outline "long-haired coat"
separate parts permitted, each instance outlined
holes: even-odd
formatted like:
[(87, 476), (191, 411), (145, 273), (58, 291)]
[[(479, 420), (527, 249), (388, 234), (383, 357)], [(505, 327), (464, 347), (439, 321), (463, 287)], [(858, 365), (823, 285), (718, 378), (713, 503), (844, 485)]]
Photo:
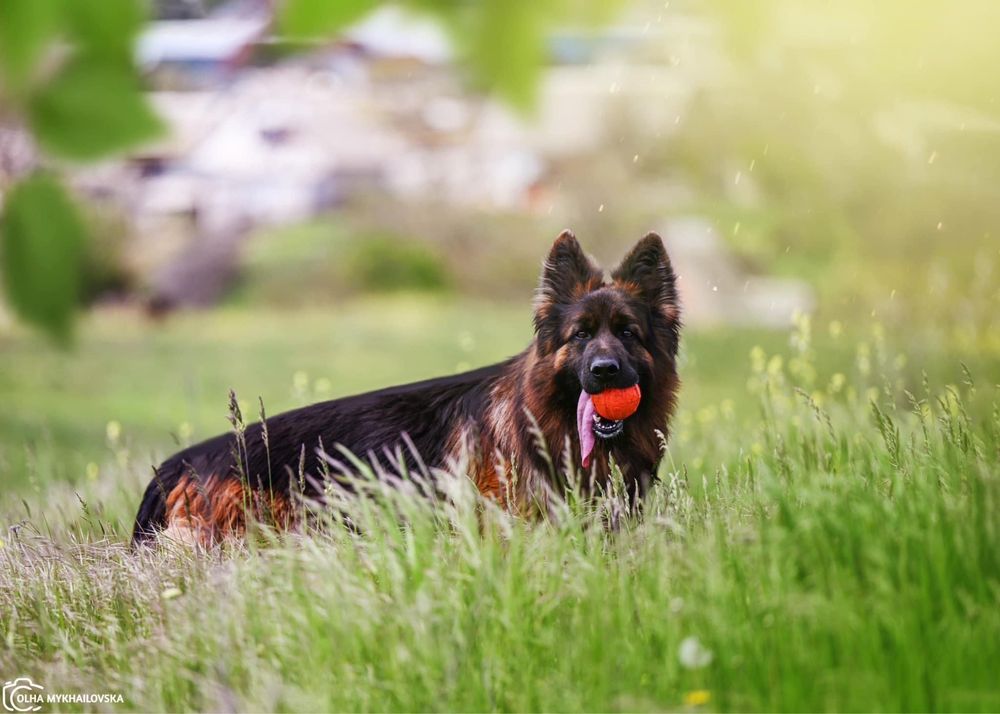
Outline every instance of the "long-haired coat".
[[(574, 481), (584, 490), (608, 484), (612, 459), (620, 468), (630, 495), (638, 501), (653, 482), (679, 385), (676, 364), (681, 316), (675, 276), (661, 238), (651, 233), (638, 242), (606, 280), (603, 272), (585, 255), (575, 237), (566, 230), (555, 241), (543, 267), (534, 313), (535, 338), (523, 352), (501, 363), (463, 373), (319, 403), (266, 419), (266, 431), (259, 422), (247, 427), (241, 437), (230, 432), (180, 451), (158, 467), (139, 507), (132, 542), (144, 543), (162, 532), (207, 544), (244, 533), (249, 518), (261, 518), (281, 528), (295, 525), (294, 493), (300, 486), (305, 497), (320, 500), (326, 484), (324, 454), (339, 445), (364, 458), (387, 462), (386, 454), (402, 453), (409, 467), (448, 468), (463, 463), (480, 493), (514, 512), (531, 513), (566, 486), (561, 475), (569, 467), (584, 476)], [(622, 421), (612, 421), (580, 411), (590, 395), (638, 384), (642, 395), (636, 412)]]

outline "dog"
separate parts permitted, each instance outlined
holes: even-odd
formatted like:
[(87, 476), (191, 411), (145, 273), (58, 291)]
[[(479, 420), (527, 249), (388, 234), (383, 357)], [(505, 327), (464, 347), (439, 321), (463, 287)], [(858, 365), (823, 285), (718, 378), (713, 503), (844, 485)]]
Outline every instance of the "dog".
[[(260, 518), (282, 530), (297, 525), (296, 490), (320, 502), (331, 478), (324, 450), (338, 445), (387, 467), (391, 453), (402, 454), (408, 468), (447, 469), (461, 463), (480, 494), (516, 514), (530, 514), (566, 484), (552, 464), (564, 455), (584, 478), (574, 479), (577, 488), (590, 493), (609, 484), (612, 463), (617, 464), (632, 501), (638, 503), (655, 479), (680, 384), (676, 366), (681, 326), (676, 277), (662, 239), (652, 232), (639, 241), (606, 280), (603, 271), (586, 256), (573, 233), (564, 230), (555, 241), (544, 263), (534, 306), (534, 339), (523, 352), (501, 363), (459, 374), (327, 401), (277, 415), (246, 427), (242, 434), (227, 433), (182, 450), (158, 466), (139, 507), (133, 533), (133, 545), (155, 542), (160, 534), (206, 545), (244, 535), (251, 518)], [(641, 398), (634, 414), (615, 422), (582, 410), (590, 395), (639, 384)]]

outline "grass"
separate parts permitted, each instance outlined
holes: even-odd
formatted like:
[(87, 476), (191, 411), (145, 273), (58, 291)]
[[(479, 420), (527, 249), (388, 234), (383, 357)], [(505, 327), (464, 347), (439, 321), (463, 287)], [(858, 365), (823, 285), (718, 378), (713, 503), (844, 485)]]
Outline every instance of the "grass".
[[(0, 411), (0, 480), (19, 491), (32, 482), (39, 490), (54, 480), (74, 482), (115, 456), (120, 447), (128, 447), (136, 465), (147, 469), (179, 444), (206, 438), (229, 428), (226, 409), (229, 388), (240, 396), (244, 413), (256, 415), (258, 395), (272, 414), (316, 401), (467, 369), (499, 361), (523, 349), (531, 338), (530, 306), (458, 301), (428, 296), (405, 295), (345, 302), (336, 307), (289, 310), (230, 308), (202, 313), (178, 314), (163, 325), (151, 325), (134, 311), (106, 310), (90, 314), (81, 326), (79, 342), (71, 353), (54, 350), (42, 337), (20, 330), (0, 340), (0, 401), (7, 407)], [(715, 355), (746, 354), (755, 343), (775, 350), (787, 341), (784, 334), (744, 330), (691, 334), (685, 363), (686, 403), (692, 409), (721, 400), (743, 386), (744, 371), (728, 369)], [(122, 442), (109, 449), (107, 434), (109, 423)]]
[(232, 387), (242, 398), (245, 413), (255, 414), (258, 395), (273, 413), (310, 402), (463, 369), (501, 359), (522, 348), (530, 336), (530, 319), (522, 309), (405, 296), (343, 304), (338, 308), (306, 308), (294, 311), (226, 309), (205, 313), (180, 314), (161, 326), (151, 325), (134, 312), (104, 311), (90, 315), (81, 327), (79, 344), (68, 354), (53, 349), (40, 337), (22, 331), (0, 340), (0, 400), (7, 406), (0, 415), (0, 476), (7, 485), (79, 480), (90, 463), (102, 464), (109, 456), (105, 427), (114, 421), (138, 462), (149, 466), (181, 442), (205, 438), (228, 428), (226, 417), (227, 392)]
[[(97, 316), (74, 356), (51, 357), (22, 336), (1, 346), (14, 374), (2, 386), (22, 420), (0, 431), (6, 443), (22, 438), (32, 420), (54, 413), (65, 425), (49, 445), (36, 445), (36, 469), (17, 492), (0, 497), (0, 511), (15, 528), (0, 536), (0, 673), (32, 677), (54, 691), (122, 692), (128, 710), (947, 710), (1000, 710), (996, 668), (1000, 646), (1000, 412), (988, 364), (963, 372), (955, 357), (904, 365), (879, 335), (813, 341), (807, 320), (788, 336), (746, 333), (692, 334), (686, 344), (684, 405), (656, 488), (641, 521), (621, 518), (615, 531), (604, 526), (622, 507), (614, 492), (592, 505), (569, 500), (559, 519), (541, 524), (522, 523), (477, 503), (459, 475), (453, 480), (451, 501), (436, 507), (391, 491), (349, 505), (364, 536), (333, 528), (276, 540), (264, 532), (244, 548), (205, 554), (177, 551), (131, 554), (121, 544), (150, 464), (130, 439), (154, 438), (184, 418), (198, 437), (224, 425), (224, 386), (235, 385), (250, 401), (260, 392), (271, 411), (315, 398), (318, 377), (331, 380), (330, 395), (498, 358), (522, 346), (529, 331), (521, 311), (425, 301), (394, 318), (407, 302), (397, 298), (359, 304), (341, 316), (245, 314), (185, 316), (158, 333), (117, 316)], [(83, 448), (89, 428), (110, 452), (93, 474), (48, 476), (59, 455)], [(185, 368), (195, 374), (188, 396), (176, 386)], [(112, 417), (122, 430), (104, 434)]]

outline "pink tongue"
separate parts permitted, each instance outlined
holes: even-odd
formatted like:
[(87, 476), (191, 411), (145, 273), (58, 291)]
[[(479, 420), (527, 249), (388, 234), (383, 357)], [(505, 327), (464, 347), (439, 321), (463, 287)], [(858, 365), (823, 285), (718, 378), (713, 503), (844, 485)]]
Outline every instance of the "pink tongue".
[(593, 429), (594, 406), (590, 395), (583, 389), (578, 402), (577, 413), (577, 425), (581, 452), (582, 464), (585, 469), (589, 468), (591, 454), (595, 444), (595, 437)]

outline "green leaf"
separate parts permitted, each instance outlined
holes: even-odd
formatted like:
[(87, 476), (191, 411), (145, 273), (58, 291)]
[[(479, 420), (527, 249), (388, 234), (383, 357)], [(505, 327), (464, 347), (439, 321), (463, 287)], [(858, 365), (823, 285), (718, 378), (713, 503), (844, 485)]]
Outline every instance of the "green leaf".
[(0, 0), (0, 67), (7, 82), (16, 89), (23, 86), (46, 44), (50, 41), (58, 28), (59, 20), (59, 8), (54, 0)]
[(65, 342), (71, 334), (73, 313), (78, 302), (85, 242), (85, 229), (75, 207), (60, 184), (47, 175), (37, 175), (18, 184), (7, 195), (0, 223), (0, 273), (9, 303), (21, 318), (42, 328), (55, 338)]
[(294, 38), (311, 38), (325, 37), (361, 18), (376, 6), (376, 0), (289, 0), (285, 5), (281, 15), (280, 26), (284, 33)]
[(146, 15), (144, 6), (135, 0), (69, 0), (66, 9), (68, 26), (78, 44), (88, 56), (119, 64), (123, 67), (130, 67), (133, 60), (133, 38), (138, 31)]
[(544, 16), (545, 4), (534, 0), (482, 0), (468, 7), (472, 14), (467, 32), (461, 34), (457, 39), (463, 45), (463, 53), (470, 60), (475, 80), (483, 87), (498, 94), (516, 107), (527, 109), (533, 105), (538, 77), (544, 53)]
[(147, 103), (130, 68), (109, 64), (85, 55), (76, 58), (50, 83), (41, 89), (30, 101), (29, 116), (32, 128), (40, 143), (51, 152), (71, 159), (91, 159), (150, 140), (160, 133), (162, 125)]

